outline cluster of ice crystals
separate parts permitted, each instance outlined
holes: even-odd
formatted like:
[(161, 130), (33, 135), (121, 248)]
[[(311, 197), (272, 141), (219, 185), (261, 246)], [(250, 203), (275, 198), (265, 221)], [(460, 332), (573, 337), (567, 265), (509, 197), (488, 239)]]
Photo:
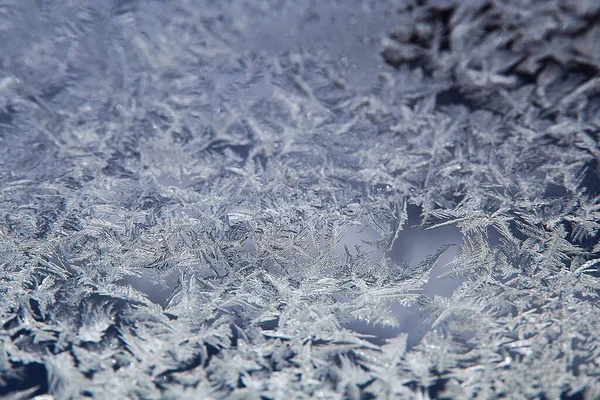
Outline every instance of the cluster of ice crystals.
[(600, 241), (600, 6), (591, 1), (303, 1), (53, 1), (13, 0), (0, 3), (0, 363), (0, 396), (19, 400), (42, 394), (56, 399), (103, 398), (177, 399), (384, 398), (600, 398), (600, 354), (599, 263)]

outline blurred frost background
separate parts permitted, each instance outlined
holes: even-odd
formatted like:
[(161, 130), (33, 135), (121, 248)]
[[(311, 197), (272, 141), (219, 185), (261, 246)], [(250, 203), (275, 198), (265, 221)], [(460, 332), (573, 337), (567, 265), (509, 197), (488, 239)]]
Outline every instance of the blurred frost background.
[(189, 398), (276, 399), (285, 398), (599, 398), (598, 305), (600, 73), (600, 6), (590, 1), (240, 1), (21, 1), (0, 1), (0, 397), (185, 399)]

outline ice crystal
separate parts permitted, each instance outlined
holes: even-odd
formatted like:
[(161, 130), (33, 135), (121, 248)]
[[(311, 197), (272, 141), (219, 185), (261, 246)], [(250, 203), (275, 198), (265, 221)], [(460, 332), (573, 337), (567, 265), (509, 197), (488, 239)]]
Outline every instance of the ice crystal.
[(243, 1), (24, 1), (0, 3), (0, 397), (11, 399), (137, 398), (141, 399), (476, 398), (600, 398), (600, 310), (598, 304), (600, 254), (600, 6), (590, 1), (377, 1), (325, 2)]

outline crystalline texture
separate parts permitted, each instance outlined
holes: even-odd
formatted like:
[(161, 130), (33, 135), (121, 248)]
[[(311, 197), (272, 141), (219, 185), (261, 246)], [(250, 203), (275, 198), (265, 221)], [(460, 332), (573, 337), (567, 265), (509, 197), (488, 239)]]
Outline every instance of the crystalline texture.
[(598, 398), (600, 310), (598, 304), (600, 95), (599, 5), (577, 1), (402, 1), (301, 2), (243, 1), (131, 1), (6, 1), (0, 8), (0, 396), (65, 398), (301, 398)]

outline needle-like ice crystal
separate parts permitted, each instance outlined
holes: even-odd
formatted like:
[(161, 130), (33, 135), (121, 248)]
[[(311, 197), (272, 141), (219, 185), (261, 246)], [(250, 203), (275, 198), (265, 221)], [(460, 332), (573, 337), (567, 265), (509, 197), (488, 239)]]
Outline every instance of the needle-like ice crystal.
[(54, 1), (8, 0), (0, 2), (0, 397), (4, 399), (252, 399), (529, 399), (600, 398), (600, 271), (600, 2), (575, 0), (476, 0), (228, 1), (160, 0)]

